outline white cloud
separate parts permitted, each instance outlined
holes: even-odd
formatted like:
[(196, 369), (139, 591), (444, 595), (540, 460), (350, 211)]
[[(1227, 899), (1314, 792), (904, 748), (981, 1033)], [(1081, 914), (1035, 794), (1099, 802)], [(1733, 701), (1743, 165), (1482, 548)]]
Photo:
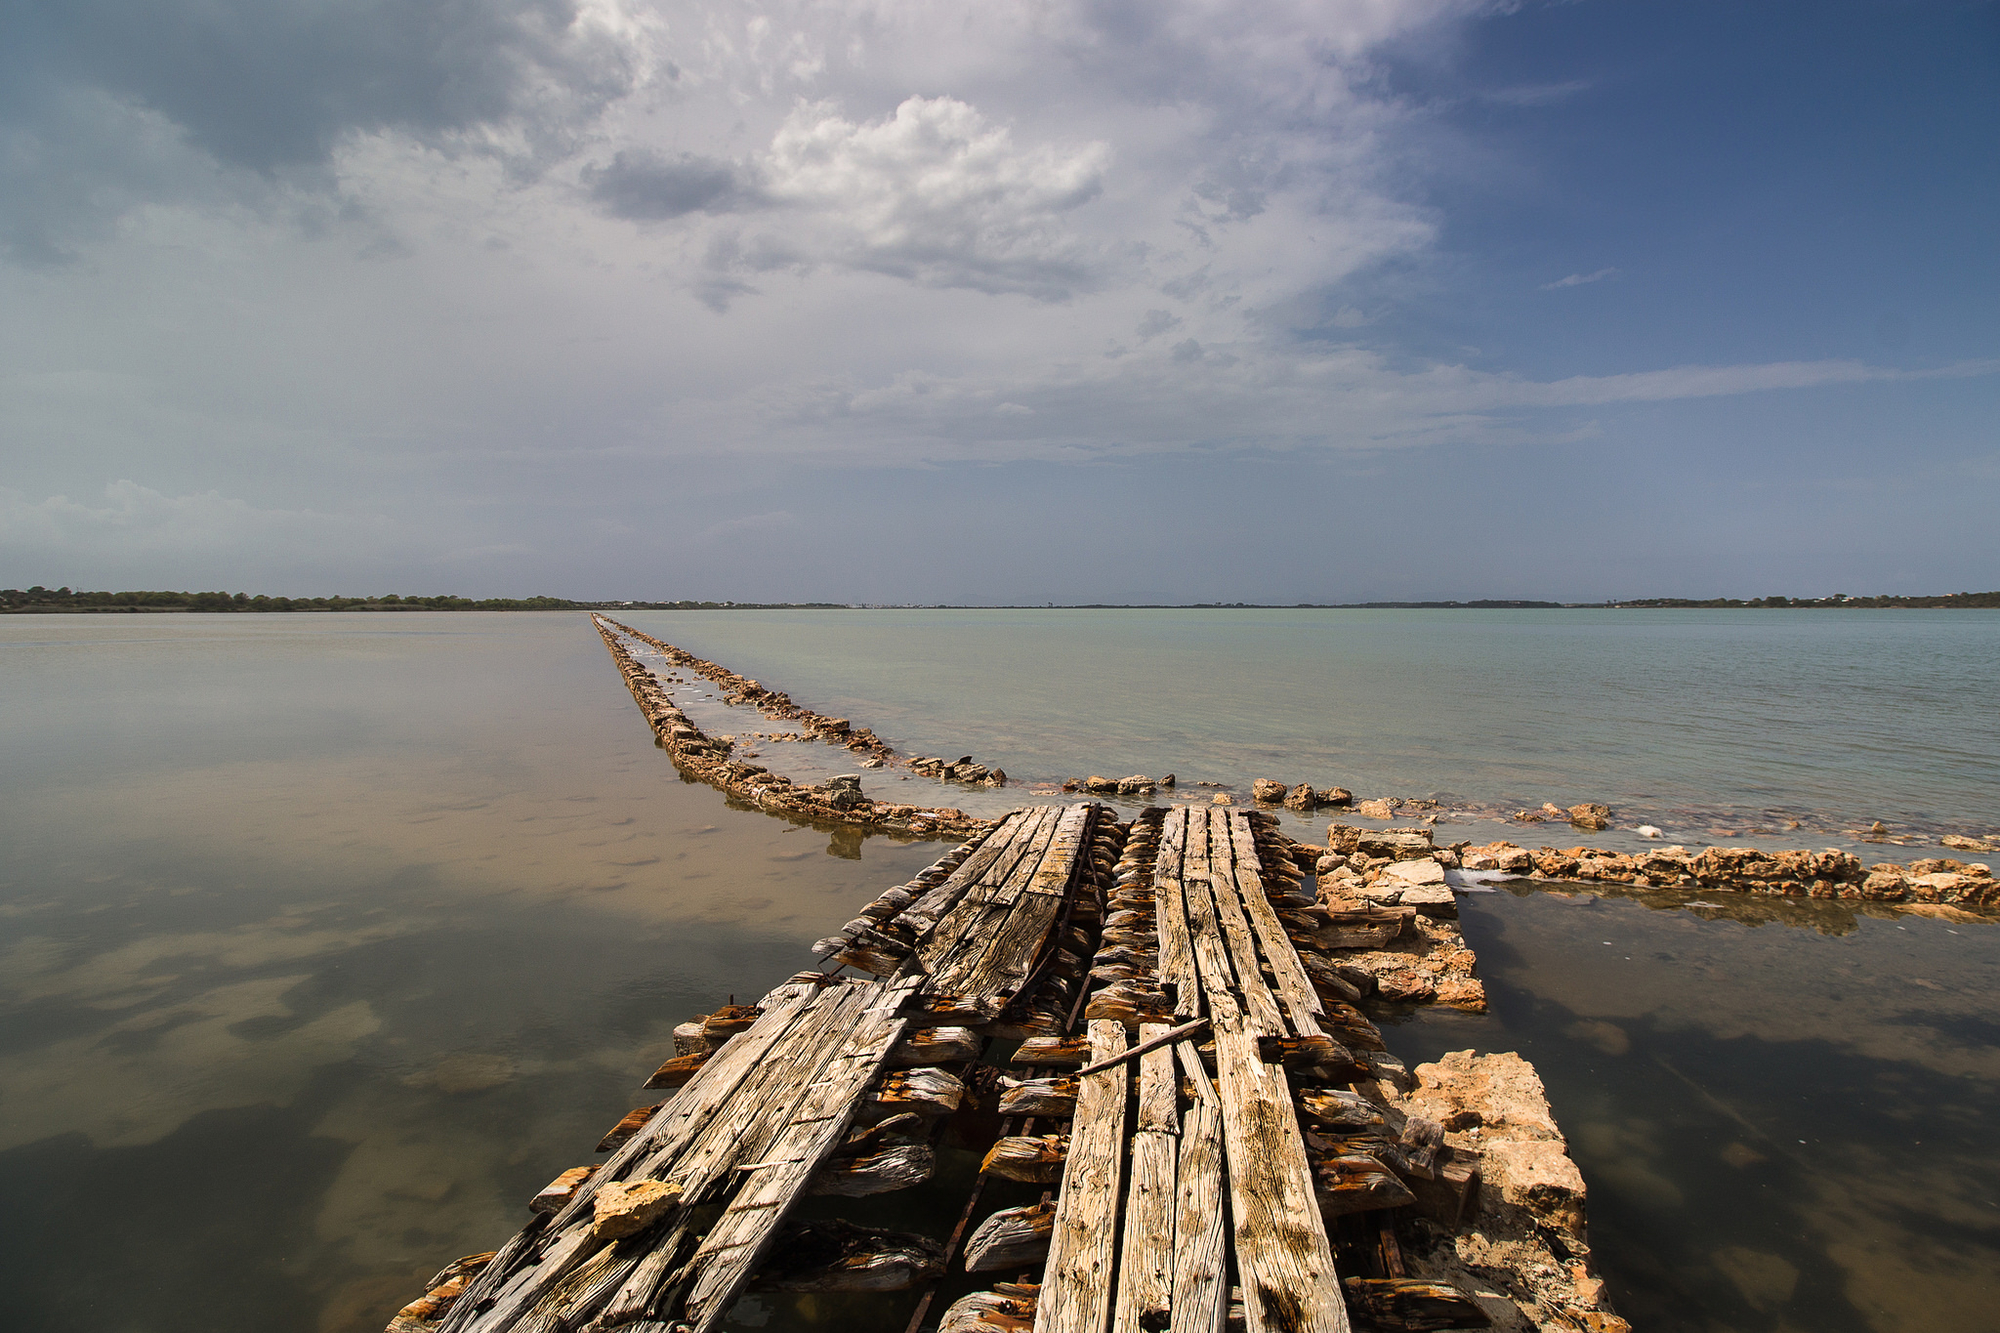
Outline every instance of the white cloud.
[(1589, 284), (1620, 276), (1621, 270), (1615, 267), (1606, 267), (1588, 274), (1573, 273), (1562, 278), (1541, 285), (1540, 290), (1553, 290)]
[(792, 226), (784, 216), (763, 220), (720, 264), (731, 270), (762, 270), (832, 264), (886, 274), (931, 287), (960, 287), (1057, 299), (1097, 282), (1104, 255), (1065, 225), (1065, 215), (1094, 199), (1102, 189), (1111, 151), (1103, 142), (1018, 147), (1008, 127), (991, 124), (973, 107), (957, 99), (911, 97), (880, 121), (849, 121), (831, 102), (802, 105), (784, 121), (758, 164), (762, 196), (772, 209), (799, 215)]
[(329, 539), (356, 540), (383, 531), (387, 523), (382, 518), (335, 515), (306, 510), (262, 509), (213, 491), (174, 496), (123, 478), (104, 487), (103, 505), (89, 505), (59, 494), (36, 502), (18, 490), (0, 487), (0, 549), (153, 555), (179, 555), (236, 550), (247, 544), (317, 545)]

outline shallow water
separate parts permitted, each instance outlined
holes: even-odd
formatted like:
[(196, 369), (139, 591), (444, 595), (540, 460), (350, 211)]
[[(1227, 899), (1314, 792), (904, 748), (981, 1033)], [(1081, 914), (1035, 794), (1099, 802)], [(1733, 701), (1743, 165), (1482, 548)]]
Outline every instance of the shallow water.
[(671, 1052), (671, 1026), (730, 998), (757, 994), (811, 960), (805, 947), (869, 896), (936, 857), (938, 846), (844, 837), (728, 809), (718, 792), (677, 779), (582, 617), (411, 615), (0, 620), (6, 764), (0, 794), (0, 1150), (0, 1269), (15, 1327), (43, 1330), (375, 1330), (448, 1259), (495, 1245), (524, 1221), (523, 1202), (644, 1096), (635, 1085)]
[(1487, 1017), (1421, 1011), (1386, 1029), (1391, 1046), (1413, 1063), (1454, 1049), (1517, 1050), (1536, 1064), (1589, 1188), (1588, 1222), (1596, 1262), (1620, 1311), (1648, 1333), (1672, 1330), (1924, 1331), (1991, 1329), (2000, 1286), (2000, 1038), (1992, 999), (2000, 985), (1994, 926), (1860, 913), (1835, 904), (1644, 892), (1607, 897), (1518, 883), (1509, 892), (1461, 897), (1462, 920), (1490, 992)]
[[(34, 1201), (0, 1221), (0, 1268), (16, 1326), (41, 1330), (374, 1330), (447, 1259), (495, 1245), (525, 1219), (522, 1202), (645, 1095), (635, 1086), (670, 1050), (673, 1024), (805, 966), (809, 943), (942, 849), (791, 826), (680, 781), (645, 729), (595, 634), (580, 615), (347, 615), (278, 617), (7, 617), (0, 627), (0, 1198)], [(1910, 1328), (1977, 1329), (2000, 1288), (1993, 1272), (1993, 928), (1856, 917), (1834, 906), (1736, 900), (1728, 910), (1801, 925), (1742, 925), (1672, 898), (1576, 900), (1494, 893), (1465, 900), (1496, 1003), (1490, 1019), (1425, 1014), (1392, 1034), (1405, 1054), (1516, 1044), (1540, 1064), (1593, 1188), (1593, 1229), (1606, 1277), (1643, 1329)], [(1322, 633), (1216, 612), (1089, 632), (1035, 621), (850, 622), (749, 613), (630, 620), (926, 753), (975, 753), (1024, 777), (1135, 769), (1241, 783), (1267, 763), (1360, 790), (1498, 792), (1558, 801), (1660, 787), (1642, 730), (1607, 752), (1610, 704), (1574, 705), (1606, 671), (1451, 672), (1453, 661), (1490, 661), (1432, 619), (1374, 622), (1352, 653), (1328, 651)], [(1904, 704), (1858, 706), (1862, 731), (1910, 727), (1902, 752), (1932, 755), (1856, 777), (1865, 756), (1828, 720), (1807, 729), (1806, 750), (1829, 756), (1771, 799), (1828, 810), (1872, 792), (1905, 811), (1976, 823), (1991, 816), (1990, 660), (1970, 661), (2000, 620), (1945, 619)], [(895, 1306), (764, 1299), (738, 1318), (856, 1328)], [(1594, 719), (1508, 777), (1506, 740), (1569, 708)], [(1500, 656), (1604, 659), (1614, 652), (1560, 621)], [(1660, 744), (1690, 781), (1719, 720)], [(869, 1201), (881, 1213), (946, 1210), (956, 1179), (921, 1198)], [(1729, 680), (1725, 653), (1712, 693), (1753, 714), (1754, 684)], [(1783, 745), (1769, 730), (1739, 742), (1776, 772)], [(1733, 777), (1699, 799), (1747, 805)], [(1156, 697), (1175, 724), (1146, 740)], [(1495, 721), (1467, 728), (1489, 693)]]
[(1931, 831), (2000, 831), (2000, 612), (1369, 611), (1214, 609), (626, 613), (624, 622), (791, 693), (800, 703), (871, 726), (905, 754), (975, 755), (1021, 782), (1136, 773), (1221, 782), (1243, 792), (1256, 776), (1347, 787), (1362, 795), (1442, 796), (1493, 808), (1609, 801), (1625, 824), (1653, 823), (1679, 841), (1783, 842), (1789, 817), (1826, 845), (1851, 845), (1840, 831), (1877, 821)]

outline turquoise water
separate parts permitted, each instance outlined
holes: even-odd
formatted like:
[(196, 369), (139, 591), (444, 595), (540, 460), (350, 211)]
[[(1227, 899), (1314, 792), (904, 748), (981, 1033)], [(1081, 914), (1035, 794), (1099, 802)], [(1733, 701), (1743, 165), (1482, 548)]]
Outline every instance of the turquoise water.
[(1447, 796), (1478, 809), (1608, 801), (1628, 824), (1650, 822), (1685, 840), (1703, 841), (1711, 827), (1781, 829), (1789, 817), (1822, 834), (1883, 820), (1893, 828), (2000, 831), (2000, 612), (1300, 611), (1296, 610), (631, 612), (626, 623), (790, 692), (803, 703), (867, 723), (907, 753), (976, 756), (1022, 780), (1165, 772), (1245, 788), (1258, 775), (1350, 788), (1360, 796)]
[[(586, 618), (562, 615), (0, 617), (0, 1198), (0, 1269), (15, 1327), (68, 1331), (374, 1330), (448, 1258), (493, 1246), (523, 1221), (523, 1202), (633, 1105), (681, 1019), (762, 990), (809, 961), (809, 943), (940, 850), (789, 825), (680, 780), (646, 731)], [(1477, 803), (1592, 799), (1750, 826), (1771, 809), (1935, 827), (1994, 827), (1994, 618), (1981, 613), (1603, 615), (1229, 612), (643, 615), (632, 622), (933, 755), (974, 752), (1023, 779), (1138, 770), (1239, 785), (1266, 771), (1375, 794), (1453, 793)], [(1417, 1015), (1391, 1033), (1406, 1056), (1462, 1046), (1521, 1049), (1539, 1062), (1592, 1188), (1593, 1236), (1614, 1294), (1650, 1330), (1980, 1329), (1999, 1294), (1992, 1143), (2000, 1138), (2000, 1034), (1992, 1009), (2000, 940), (1988, 925), (1865, 916), (1831, 905), (1505, 894), (1468, 899), (1466, 923), (1495, 996), (1492, 1017)], [(746, 1314), (842, 1328), (840, 1306), (768, 1308)]]

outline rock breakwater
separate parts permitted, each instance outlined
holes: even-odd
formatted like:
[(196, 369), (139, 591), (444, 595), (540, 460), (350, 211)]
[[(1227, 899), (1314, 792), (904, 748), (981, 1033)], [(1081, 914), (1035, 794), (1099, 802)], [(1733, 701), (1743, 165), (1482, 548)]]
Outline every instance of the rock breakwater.
[(1627, 854), (1587, 846), (1523, 848), (1504, 840), (1481, 845), (1455, 844), (1450, 850), (1464, 869), (1497, 871), (1552, 880), (1612, 882), (1643, 887), (1712, 889), (1810, 898), (1989, 906), (2000, 905), (2000, 887), (1987, 864), (1944, 858), (1920, 858), (1905, 864), (1886, 862), (1868, 864), (1842, 849), (1768, 851), (1747, 847), (1711, 847), (1695, 852), (1676, 845)]
[(829, 718), (794, 703), (788, 696), (599, 615), (593, 621), (648, 724), (680, 770), (764, 810), (823, 823), (857, 825), (875, 831), (921, 837), (964, 837), (989, 829), (991, 822), (952, 808), (874, 801), (861, 792), (859, 776), (836, 776), (816, 785), (802, 784), (759, 765), (731, 758), (732, 741), (707, 735), (688, 718), (657, 678), (619, 641), (620, 633), (649, 644), (674, 664), (696, 672), (722, 686), (726, 700), (759, 706), (768, 719), (798, 722), (807, 733), (843, 743), (867, 761), (894, 754), (867, 728), (853, 728), (847, 719)]

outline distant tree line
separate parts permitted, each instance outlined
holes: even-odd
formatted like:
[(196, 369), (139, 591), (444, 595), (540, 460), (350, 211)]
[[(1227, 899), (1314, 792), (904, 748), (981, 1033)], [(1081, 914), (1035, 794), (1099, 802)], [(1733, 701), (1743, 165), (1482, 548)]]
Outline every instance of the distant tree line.
[(1822, 598), (1794, 598), (1778, 595), (1745, 600), (1725, 598), (1701, 599), (1664, 598), (1640, 599), (1612, 602), (1610, 606), (1634, 608), (1809, 608), (1832, 607), (1881, 608), (2000, 608), (2000, 591), (1977, 593), (1961, 593), (1930, 596), (1901, 596), (1883, 595), (1856, 597), (1836, 593)]
[(508, 611), (704, 609), (708, 610), (835, 608), (838, 603), (766, 604), (685, 600), (668, 602), (613, 601), (589, 602), (550, 597), (470, 599), (453, 595), (411, 596), (404, 595), (308, 597), (296, 598), (223, 592), (131, 591), (74, 591), (67, 587), (49, 589), (38, 585), (28, 589), (0, 589), (0, 613), (93, 612), (253, 612), (376, 611)]

